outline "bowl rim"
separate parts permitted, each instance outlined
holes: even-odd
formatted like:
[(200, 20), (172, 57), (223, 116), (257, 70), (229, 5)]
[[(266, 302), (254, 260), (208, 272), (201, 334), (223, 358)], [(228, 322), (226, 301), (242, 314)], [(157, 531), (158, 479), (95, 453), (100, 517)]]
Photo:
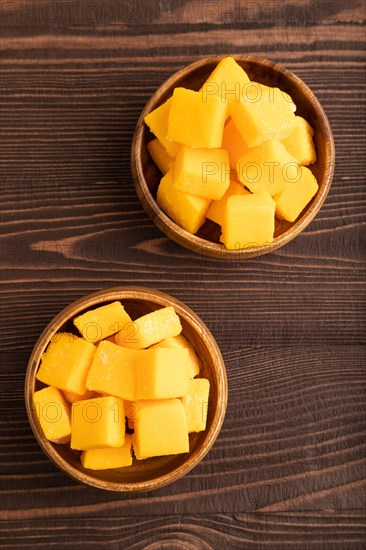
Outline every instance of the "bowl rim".
[[(51, 461), (62, 471), (74, 479), (87, 485), (110, 491), (128, 493), (154, 490), (174, 482), (194, 468), (204, 457), (209, 451), (217, 438), (222, 426), (226, 411), (228, 395), (228, 388), (227, 377), (224, 360), (216, 340), (206, 325), (191, 308), (179, 300), (163, 292), (154, 289), (141, 286), (117, 286), (92, 293), (79, 298), (60, 311), (48, 324), (42, 332), (34, 346), (27, 365), (24, 388), (26, 411), (31, 428), (41, 448)], [(129, 483), (94, 479), (88, 470), (80, 471), (62, 459), (53, 443), (47, 440), (44, 436), (33, 405), (33, 394), (36, 374), (42, 354), (46, 348), (52, 336), (59, 331), (63, 324), (75, 315), (87, 307), (92, 307), (116, 300), (147, 300), (163, 307), (173, 306), (179, 316), (197, 332), (209, 351), (219, 371), (218, 398), (219, 407), (215, 409), (211, 427), (207, 432), (205, 443), (191, 458), (188, 453), (187, 461), (170, 472), (149, 480)]]
[[(328, 118), (320, 102), (305, 82), (284, 66), (271, 60), (250, 54), (224, 54), (201, 58), (181, 68), (165, 80), (155, 91), (146, 104), (139, 117), (133, 135), (131, 149), (131, 168), (133, 180), (138, 197), (148, 215), (158, 228), (170, 238), (182, 246), (198, 254), (214, 258), (218, 260), (233, 260), (238, 261), (263, 255), (272, 252), (288, 243), (302, 232), (315, 217), (327, 197), (334, 176), (335, 158), (335, 147), (333, 135)], [(212, 242), (192, 234), (177, 225), (158, 205), (151, 193), (145, 178), (140, 155), (136, 152), (141, 150), (143, 134), (145, 125), (144, 118), (156, 105), (169, 87), (182, 77), (190, 74), (209, 63), (217, 63), (226, 57), (232, 57), (237, 61), (245, 61), (267, 66), (273, 70), (279, 71), (295, 85), (302, 88), (303, 93), (312, 104), (323, 124), (326, 137), (328, 162), (326, 167), (322, 185), (313, 199), (304, 216), (294, 222), (290, 228), (273, 240), (271, 244), (243, 249), (231, 250), (226, 249), (224, 245)]]

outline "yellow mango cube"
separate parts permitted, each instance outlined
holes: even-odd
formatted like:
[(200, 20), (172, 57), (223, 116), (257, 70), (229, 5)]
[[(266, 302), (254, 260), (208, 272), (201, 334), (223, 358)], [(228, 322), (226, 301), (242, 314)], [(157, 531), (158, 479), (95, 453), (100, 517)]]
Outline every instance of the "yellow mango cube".
[(239, 159), (250, 151), (250, 149), (239, 131), (231, 118), (230, 118), (225, 126), (223, 134), (222, 148), (228, 151), (229, 157), (229, 161), (232, 168), (236, 168), (236, 163)]
[(225, 103), (216, 95), (210, 95), (204, 98), (202, 93), (184, 88), (178, 87), (174, 89), (169, 115), (168, 126), (168, 138), (175, 141), (190, 147), (207, 148), (220, 148), (221, 146), (227, 108)]
[(307, 165), (315, 163), (317, 158), (316, 152), (313, 140), (314, 130), (306, 120), (299, 116), (295, 116), (295, 123), (291, 132), (288, 138), (281, 140), (287, 150), (297, 161), (299, 165)]
[(247, 154), (240, 158), (237, 163), (238, 177), (241, 182), (253, 193), (265, 191), (272, 196), (281, 192), (286, 186), (288, 182), (296, 180), (298, 176), (298, 165), (296, 159), (288, 152), (283, 144), (277, 140), (270, 140), (253, 149)]
[(76, 394), (72, 392), (64, 391), (63, 392), (64, 396), (66, 399), (68, 403), (72, 403), (76, 401), (82, 401), (80, 400), (90, 399), (97, 396), (96, 392), (89, 390), (85, 390), (87, 391), (83, 393), (85, 394)]
[(199, 432), (205, 430), (206, 428), (208, 405), (208, 401), (210, 385), (208, 380), (203, 378), (198, 378), (194, 379), (191, 379), (189, 383), (189, 393), (181, 398), (185, 411), (187, 419), (188, 431), (189, 433), (194, 432)]
[(229, 113), (238, 129), (249, 147), (256, 147), (268, 140), (283, 139), (289, 136), (295, 122), (295, 116), (293, 110), (293, 103), (287, 99), (289, 96), (277, 88), (262, 87), (255, 90), (248, 86), (246, 95), (238, 102), (229, 103)]
[(174, 165), (174, 185), (177, 190), (208, 199), (219, 200), (228, 188), (230, 180), (230, 169), (229, 156), (227, 151), (223, 149), (196, 149), (185, 146), (182, 146), (176, 157)]
[(138, 414), (134, 424), (135, 432), (132, 438), (134, 452), (137, 459), (143, 459), (151, 457), (177, 454), (189, 452), (189, 441), (186, 414), (182, 403), (180, 399), (165, 399), (167, 400), (137, 401)]
[(73, 322), (86, 341), (90, 342), (97, 342), (118, 332), (127, 324), (131, 323), (131, 319), (120, 302), (116, 301), (107, 305), (90, 310), (74, 319)]
[(125, 436), (125, 417), (123, 400), (117, 397), (107, 396), (72, 403), (71, 428), (71, 449), (86, 450), (94, 448), (107, 447), (120, 447), (124, 444)]
[(218, 95), (223, 103), (228, 102), (228, 103), (239, 102), (245, 93), (245, 87), (250, 81), (249, 77), (242, 67), (231, 57), (227, 57), (222, 59), (203, 85), (200, 90), (204, 99), (212, 95)]
[(276, 215), (279, 219), (283, 219), (291, 222), (295, 221), (305, 207), (317, 192), (319, 187), (316, 179), (310, 170), (305, 167), (301, 167), (300, 172), (299, 179), (296, 181), (288, 183), (288, 184), (283, 191), (274, 197), (276, 204)]
[(161, 341), (166, 338), (176, 336), (182, 331), (182, 328), (179, 317), (172, 306), (168, 306), (154, 311), (136, 319), (133, 323), (134, 331), (132, 335), (130, 330), (123, 330), (115, 335), (115, 343), (129, 348), (141, 350)]
[(243, 185), (234, 181), (231, 181), (229, 187), (221, 199), (217, 201), (212, 201), (206, 215), (207, 218), (217, 223), (222, 227), (224, 218), (224, 214), (227, 201), (230, 196), (237, 195), (245, 195), (250, 193), (246, 190)]
[(47, 440), (57, 443), (65, 443), (69, 441), (71, 436), (70, 413), (70, 407), (63, 395), (57, 388), (50, 386), (35, 392), (33, 396), (33, 400), (37, 416), (45, 436)]
[(147, 144), (147, 148), (154, 162), (162, 173), (165, 174), (172, 168), (173, 164), (173, 158), (169, 156), (163, 146), (156, 137)]
[(142, 350), (138, 352), (136, 360), (136, 392), (138, 400), (161, 399), (166, 399), (180, 397), (184, 395), (188, 392), (189, 386), (188, 365), (189, 353), (187, 349), (183, 348), (170, 349), (168, 348), (151, 348), (147, 350)]
[(157, 194), (157, 202), (160, 208), (178, 225), (190, 233), (194, 235), (205, 221), (206, 213), (210, 203), (210, 200), (179, 191), (175, 188), (173, 170), (170, 170), (161, 180)]
[(224, 219), (222, 230), (221, 240), (228, 250), (236, 250), (269, 244), (273, 241), (275, 210), (276, 204), (269, 194), (265, 192), (255, 194), (251, 194), (240, 196), (235, 195), (228, 198), (225, 210)]
[(167, 137), (168, 133), (168, 121), (172, 102), (172, 98), (169, 98), (168, 100), (146, 116), (144, 120), (151, 131), (158, 139), (165, 149), (169, 156), (175, 157), (181, 145)]
[(86, 450), (81, 453), (81, 461), (84, 468), (95, 470), (111, 469), (124, 467), (132, 465), (132, 448), (131, 435), (127, 434), (125, 436), (125, 442), (123, 446), (114, 448), (110, 447), (98, 448)]
[(168, 338), (150, 347), (150, 349), (157, 348), (166, 348), (175, 349), (184, 348), (188, 350), (188, 374), (189, 378), (193, 378), (199, 374), (201, 366), (200, 362), (194, 348), (190, 342), (181, 334), (180, 335), (173, 337)]
[(70, 333), (57, 333), (52, 339), (45, 353), (41, 358), (41, 365), (35, 377), (45, 384), (67, 391), (81, 395), (86, 392), (86, 377), (96, 350), (94, 345)]
[(107, 341), (101, 341), (98, 346), (86, 380), (86, 385), (89, 390), (93, 390), (97, 392), (111, 395), (132, 401), (136, 399), (136, 351), (128, 348), (123, 347)]

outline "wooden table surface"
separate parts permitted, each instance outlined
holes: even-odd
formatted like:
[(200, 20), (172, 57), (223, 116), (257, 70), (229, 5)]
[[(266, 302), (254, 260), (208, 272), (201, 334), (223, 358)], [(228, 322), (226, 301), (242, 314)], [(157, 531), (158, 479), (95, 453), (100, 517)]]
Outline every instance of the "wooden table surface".
[[(22, 549), (47, 548), (176, 549), (365, 548), (365, 269), (365, 94), (365, 4), (363, 0), (323, 1), (136, 1), (11, 1), (0, 5), (3, 38), (2, 75), (2, 208), (1, 397), (2, 547)], [(216, 337), (226, 363), (229, 385), (229, 404), (223, 428), (214, 447), (201, 464), (181, 480), (156, 492), (126, 496), (81, 486), (56, 469), (44, 455), (31, 432), (24, 407), (23, 388), (26, 365), (33, 345), (46, 324), (66, 305), (89, 292), (121, 284), (143, 285), (164, 291), (187, 303), (200, 315)], [(204, 55), (250, 53), (280, 62), (301, 77), (319, 97), (330, 120), (336, 143), (337, 161), (332, 189), (320, 213), (301, 236), (273, 254), (239, 263), (223, 263), (195, 255), (168, 240), (151, 222), (137, 199), (130, 173), (130, 144), (137, 117), (151, 94), (174, 71)]]

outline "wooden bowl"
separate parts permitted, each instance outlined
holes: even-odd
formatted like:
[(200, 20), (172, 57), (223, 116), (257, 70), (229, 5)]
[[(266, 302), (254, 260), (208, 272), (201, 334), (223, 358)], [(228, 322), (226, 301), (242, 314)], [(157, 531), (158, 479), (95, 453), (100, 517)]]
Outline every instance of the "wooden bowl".
[(145, 210), (153, 221), (166, 235), (185, 247), (198, 253), (220, 259), (239, 260), (266, 254), (284, 245), (302, 232), (315, 216), (321, 207), (328, 193), (334, 173), (335, 151), (332, 133), (328, 120), (318, 100), (303, 81), (282, 66), (265, 59), (261, 59), (250, 55), (233, 55), (235, 59), (248, 74), (251, 79), (270, 86), (276, 86), (289, 94), (297, 106), (296, 114), (305, 118), (315, 130), (314, 140), (317, 153), (317, 162), (309, 167), (317, 179), (320, 187), (316, 195), (303, 211), (296, 221), (292, 223), (276, 219), (274, 241), (269, 245), (237, 250), (228, 250), (219, 242), (220, 227), (209, 219), (205, 222), (196, 235), (192, 235), (173, 222), (159, 207), (156, 201), (157, 187), (162, 176), (147, 151), (147, 144), (154, 137), (144, 122), (145, 116), (167, 100), (172, 94), (175, 87), (180, 86), (195, 90), (199, 89), (219, 62), (224, 56), (215, 56), (202, 59), (181, 69), (164, 82), (156, 91), (145, 106), (137, 123), (132, 143), (131, 158), (132, 173), (137, 193)]
[[(159, 488), (180, 478), (197, 465), (209, 451), (217, 437), (224, 419), (227, 402), (227, 380), (224, 362), (219, 349), (212, 335), (201, 319), (186, 305), (164, 293), (143, 287), (126, 286), (108, 289), (84, 297), (74, 302), (58, 314), (43, 331), (34, 348), (28, 364), (25, 383), (25, 400), (28, 417), (33, 431), (44, 452), (60, 469), (79, 481), (106, 490), (123, 492), (146, 491)], [(90, 309), (115, 301), (120, 300), (133, 319), (162, 307), (173, 306), (181, 321), (183, 329), (182, 333), (194, 347), (202, 365), (200, 376), (210, 380), (210, 391), (208, 407), (207, 427), (204, 432), (190, 434), (190, 452), (178, 455), (152, 458), (134, 462), (130, 467), (100, 471), (96, 471), (84, 469), (80, 461), (80, 451), (71, 450), (70, 444), (54, 444), (45, 438), (33, 405), (33, 393), (45, 386), (35, 378), (41, 357), (54, 334), (60, 331), (66, 331), (78, 334), (72, 322), (74, 317)]]

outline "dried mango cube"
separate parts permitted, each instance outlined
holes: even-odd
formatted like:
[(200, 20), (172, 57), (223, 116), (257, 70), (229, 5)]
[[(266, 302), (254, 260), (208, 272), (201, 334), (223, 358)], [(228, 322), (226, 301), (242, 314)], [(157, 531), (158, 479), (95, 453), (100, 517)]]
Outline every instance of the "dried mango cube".
[(249, 86), (246, 95), (238, 102), (229, 103), (229, 113), (238, 129), (249, 147), (256, 147), (267, 140), (282, 139), (287, 138), (292, 130), (295, 120), (295, 116), (293, 110), (293, 103), (288, 100), (289, 96), (277, 88), (262, 87), (256, 88), (255, 95)]
[(202, 93), (184, 88), (178, 87), (174, 89), (169, 115), (168, 126), (168, 138), (175, 141), (190, 147), (209, 148), (221, 148), (223, 131), (226, 118), (227, 104), (222, 102), (220, 97), (214, 95), (210, 95), (204, 98)]
[(274, 197), (276, 204), (276, 215), (279, 219), (283, 219), (291, 222), (295, 221), (301, 212), (317, 192), (318, 190), (318, 184), (316, 179), (310, 170), (305, 167), (300, 167), (299, 174), (299, 178), (295, 181), (288, 183), (288, 184), (283, 191)]
[(90, 399), (97, 396), (96, 392), (89, 390), (85, 390), (87, 391), (83, 393), (85, 394), (76, 394), (72, 392), (64, 391), (63, 392), (63, 393), (68, 403), (72, 403), (76, 401), (82, 401), (80, 400)]
[(203, 378), (190, 379), (188, 394), (181, 398), (186, 413), (188, 429), (188, 433), (195, 432), (199, 432), (205, 430), (206, 428), (208, 405), (208, 401), (210, 385), (208, 380)]
[(110, 447), (99, 448), (86, 450), (81, 453), (81, 461), (84, 468), (95, 470), (100, 470), (124, 467), (132, 465), (132, 448), (131, 435), (127, 434), (125, 436), (125, 442), (123, 446), (114, 448)]
[(223, 137), (222, 148), (228, 151), (230, 164), (232, 168), (236, 168), (236, 163), (238, 159), (247, 154), (250, 150), (245, 140), (239, 131), (231, 118), (230, 118), (224, 128)]
[(261, 191), (266, 191), (272, 196), (281, 192), (286, 186), (288, 182), (296, 180), (298, 176), (298, 165), (296, 159), (288, 152), (283, 144), (277, 140), (270, 140), (255, 148), (238, 160), (237, 167), (239, 180), (253, 193), (257, 193)]
[(33, 396), (33, 400), (37, 416), (46, 439), (56, 443), (65, 443), (69, 441), (71, 436), (70, 413), (70, 407), (61, 392), (55, 387), (49, 386), (35, 392)]
[(166, 399), (180, 397), (186, 394), (189, 388), (188, 362), (189, 354), (188, 350), (184, 348), (169, 349), (169, 348), (152, 348), (138, 352), (136, 362), (136, 380), (137, 378), (136, 388), (137, 400), (162, 399)]
[(231, 181), (228, 189), (220, 200), (216, 201), (212, 201), (206, 215), (207, 218), (215, 222), (221, 226), (223, 225), (224, 215), (226, 204), (229, 197), (235, 195), (245, 195), (250, 193), (246, 190), (243, 185), (235, 182), (236, 181)]
[(147, 144), (147, 148), (154, 162), (162, 173), (165, 174), (172, 168), (173, 164), (173, 158), (169, 156), (163, 146), (156, 137)]
[(222, 230), (221, 240), (228, 249), (235, 250), (257, 246), (263, 246), (273, 242), (275, 209), (276, 203), (267, 192), (261, 192), (256, 194), (251, 194), (240, 196), (235, 195), (228, 198), (225, 210), (224, 219)]
[(41, 365), (35, 377), (45, 384), (56, 387), (64, 391), (67, 391), (81, 395), (85, 393), (86, 389), (85, 382), (96, 349), (94, 345), (70, 333), (58, 333), (52, 339), (45, 353), (41, 359)]
[(172, 306), (168, 306), (154, 311), (136, 319), (133, 323), (134, 330), (132, 334), (130, 329), (121, 331), (115, 335), (115, 343), (133, 349), (142, 349), (147, 348), (156, 343), (166, 338), (176, 336), (182, 331), (182, 328), (179, 317)]
[(282, 140), (283, 145), (285, 146), (287, 150), (297, 161), (299, 165), (308, 165), (316, 162), (317, 156), (313, 140), (314, 130), (306, 120), (299, 116), (295, 116), (295, 123), (291, 132), (288, 138)]
[(169, 98), (168, 100), (146, 116), (144, 120), (150, 129), (152, 133), (156, 136), (167, 152), (171, 157), (175, 156), (179, 149), (180, 145), (167, 137), (168, 133), (168, 125), (169, 115), (171, 107), (172, 102), (172, 98)]
[(136, 420), (134, 424), (135, 432), (132, 438), (134, 452), (137, 459), (143, 459), (156, 456), (160, 456), (184, 453), (189, 451), (189, 441), (186, 414), (182, 403), (180, 399), (165, 399), (167, 400), (137, 401), (137, 407), (138, 411)]
[(84, 339), (90, 342), (97, 342), (121, 330), (126, 324), (131, 323), (131, 319), (120, 302), (116, 301), (107, 305), (91, 310), (77, 317), (72, 321), (82, 335)]
[(89, 371), (86, 382), (87, 389), (94, 391), (115, 396), (132, 401), (136, 399), (136, 351), (115, 344), (108, 341), (102, 341), (99, 344)]
[(117, 397), (107, 396), (72, 403), (71, 430), (71, 448), (81, 450), (104, 447), (120, 447), (124, 444), (125, 436), (125, 420), (123, 400)]
[(245, 93), (245, 87), (251, 82), (247, 74), (241, 66), (231, 57), (227, 57), (222, 59), (203, 85), (200, 90), (204, 99), (212, 95), (218, 95), (223, 103), (239, 102)]
[(173, 170), (170, 170), (161, 180), (157, 194), (157, 202), (160, 208), (176, 223), (181, 227), (190, 233), (195, 234), (199, 228), (205, 221), (206, 213), (210, 203), (210, 200), (179, 191), (174, 186), (174, 181)]
[(208, 199), (219, 200), (228, 188), (230, 180), (230, 169), (229, 156), (227, 151), (223, 149), (196, 149), (185, 146), (182, 146), (176, 157), (174, 167), (174, 185), (177, 190), (199, 196)]
[(199, 374), (201, 366), (197, 355), (193, 346), (182, 334), (174, 337), (168, 338), (150, 347), (150, 349), (157, 348), (166, 348), (175, 349), (184, 348), (188, 349), (189, 356), (188, 357), (188, 374), (189, 378), (193, 378)]

